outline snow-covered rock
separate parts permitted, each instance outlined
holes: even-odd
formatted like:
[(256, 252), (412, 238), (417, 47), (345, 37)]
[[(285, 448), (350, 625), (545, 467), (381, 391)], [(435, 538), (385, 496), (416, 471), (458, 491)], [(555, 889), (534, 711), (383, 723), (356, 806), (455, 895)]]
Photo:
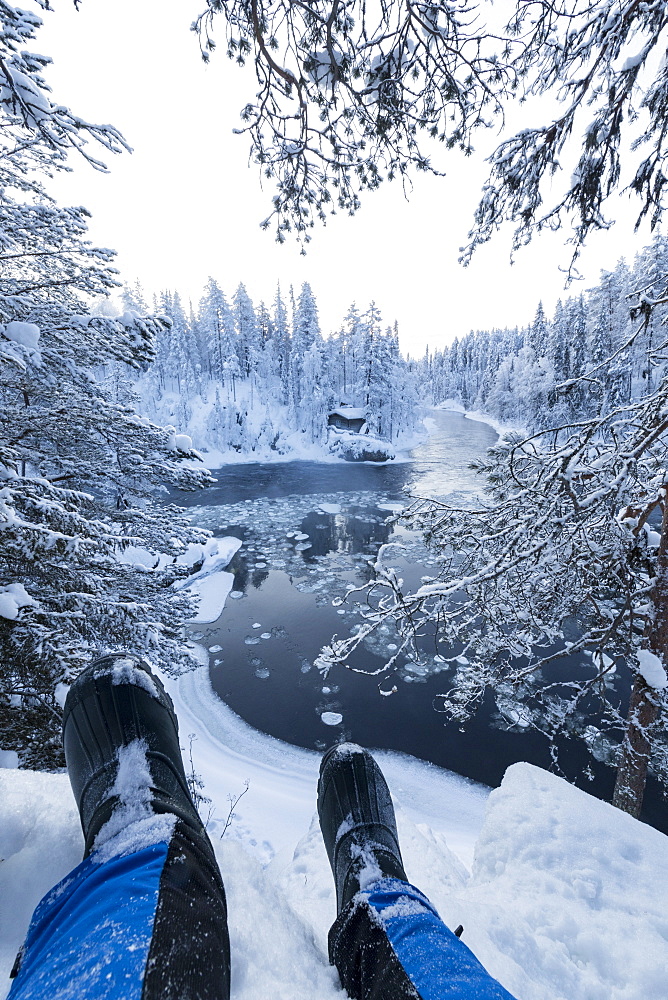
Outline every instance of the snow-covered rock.
[(395, 458), (395, 452), (389, 442), (373, 436), (344, 431), (331, 431), (329, 438), (329, 447), (332, 454), (347, 461), (362, 461), (383, 462)]

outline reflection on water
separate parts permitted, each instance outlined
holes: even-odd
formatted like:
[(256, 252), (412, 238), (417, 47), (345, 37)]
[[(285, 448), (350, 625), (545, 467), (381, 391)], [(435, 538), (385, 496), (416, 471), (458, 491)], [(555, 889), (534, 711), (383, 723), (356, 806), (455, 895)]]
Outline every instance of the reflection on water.
[(357, 507), (350, 509), (345, 513), (311, 513), (301, 521), (301, 531), (308, 535), (309, 549), (304, 551), (304, 557), (324, 556), (330, 552), (350, 554), (364, 553), (375, 554), (381, 544), (385, 543), (390, 535), (391, 529), (387, 522), (387, 515)]
[[(399, 640), (390, 625), (384, 625), (354, 654), (350, 665), (366, 674), (335, 667), (325, 679), (313, 666), (314, 659), (333, 634), (351, 635), (361, 620), (354, 592), (338, 607), (346, 592), (368, 580), (380, 545), (397, 542), (390, 558), (408, 588), (418, 586), (422, 576), (435, 572), (435, 562), (417, 535), (392, 523), (392, 515), (409, 502), (408, 495), (433, 496), (459, 503), (472, 503), (477, 483), (467, 464), (497, 439), (494, 431), (486, 425), (444, 412), (434, 414), (435, 433), (415, 452), (415, 461), (394, 465), (333, 465), (305, 462), (230, 466), (216, 472), (218, 484), (204, 494), (208, 504), (191, 510), (192, 519), (220, 535), (233, 534), (244, 541), (229, 568), (235, 573), (234, 587), (219, 622), (198, 627), (198, 636), (209, 649), (213, 688), (237, 713), (258, 729), (297, 745), (319, 749), (345, 738), (370, 746), (401, 750), (495, 786), (508, 765), (521, 758), (549, 768), (551, 763), (547, 740), (528, 727), (511, 691), (486, 696), (477, 716), (462, 731), (436, 712), (440, 695), (451, 687), (456, 671), (467, 670), (466, 660), (447, 662), (426, 630), (420, 641), (422, 655), (420, 665), (400, 656), (393, 674), (372, 676), (396, 650)], [(560, 763), (567, 775), (594, 794), (610, 797), (614, 773), (572, 741), (560, 746)], [(661, 828), (660, 806), (655, 784), (650, 783), (646, 811), (650, 821)], [(592, 726), (592, 745), (599, 738)]]

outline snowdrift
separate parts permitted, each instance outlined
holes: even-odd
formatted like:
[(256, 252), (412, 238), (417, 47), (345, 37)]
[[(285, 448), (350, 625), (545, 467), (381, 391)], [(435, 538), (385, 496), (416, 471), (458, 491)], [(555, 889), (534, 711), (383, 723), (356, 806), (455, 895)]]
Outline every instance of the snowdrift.
[[(396, 796), (399, 830), (408, 876), (427, 892), (449, 925), (464, 924), (464, 939), (501, 983), (523, 1000), (663, 1000), (668, 962), (668, 923), (665, 913), (665, 893), (668, 886), (668, 838), (530, 764), (511, 766), (500, 788), (489, 795), (470, 873), (449, 845), (461, 811), (463, 841), (475, 835), (470, 826), (484, 790), (453, 779), (439, 769), (396, 755), (378, 754)], [(333, 1000), (344, 996), (326, 957), (326, 933), (335, 911), (334, 889), (316, 821), (305, 818), (314, 811), (317, 756), (277, 744), (272, 762), (263, 762), (265, 737), (259, 737), (260, 759), (221, 747), (219, 795), (227, 785), (235, 795), (238, 768), (250, 775), (250, 789), (234, 809), (235, 816), (223, 838), (219, 837), (230, 805), (219, 801), (210, 828), (227, 888), (233, 961), (232, 996), (238, 1000), (273, 996), (277, 1000)], [(67, 776), (3, 769), (0, 780), (0, 998), (9, 988), (8, 973), (33, 909), (41, 895), (80, 861), (83, 844)], [(266, 782), (272, 793), (264, 803), (253, 794)], [(420, 799), (428, 809), (421, 821)]]

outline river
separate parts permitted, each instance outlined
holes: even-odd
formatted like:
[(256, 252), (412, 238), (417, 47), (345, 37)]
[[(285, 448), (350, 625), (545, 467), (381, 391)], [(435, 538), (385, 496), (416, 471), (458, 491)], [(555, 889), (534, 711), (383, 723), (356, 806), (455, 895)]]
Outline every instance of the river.
[[(392, 677), (373, 677), (336, 665), (325, 678), (312, 664), (322, 646), (335, 634), (348, 636), (360, 620), (353, 601), (338, 603), (348, 587), (369, 579), (369, 564), (383, 542), (400, 543), (393, 561), (409, 588), (434, 569), (434, 562), (417, 534), (388, 522), (412, 497), (436, 497), (458, 505), (470, 503), (480, 486), (468, 465), (498, 438), (491, 426), (449, 411), (432, 411), (429, 438), (412, 452), (411, 460), (380, 465), (298, 461), (229, 465), (213, 472), (218, 482), (206, 491), (206, 505), (193, 503), (203, 496), (196, 493), (188, 503), (191, 519), (220, 536), (233, 534), (244, 541), (229, 568), (235, 575), (234, 586), (221, 617), (211, 625), (199, 626), (193, 635), (209, 649), (212, 686), (221, 698), (250, 725), (289, 743), (318, 750), (344, 738), (372, 747), (402, 751), (489, 785), (498, 785), (507, 766), (520, 759), (553, 768), (548, 742), (540, 733), (518, 724), (512, 708), (488, 694), (480, 711), (463, 729), (436, 711), (439, 693), (449, 689), (454, 667), (431, 655), (423, 666), (403, 662)], [(580, 741), (560, 741), (559, 765), (568, 779), (603, 799), (612, 796), (613, 770), (590, 756)], [(396, 636), (385, 626), (350, 660), (353, 666), (369, 671), (381, 667), (396, 646)], [(656, 783), (650, 780), (643, 819), (668, 832), (664, 806)]]

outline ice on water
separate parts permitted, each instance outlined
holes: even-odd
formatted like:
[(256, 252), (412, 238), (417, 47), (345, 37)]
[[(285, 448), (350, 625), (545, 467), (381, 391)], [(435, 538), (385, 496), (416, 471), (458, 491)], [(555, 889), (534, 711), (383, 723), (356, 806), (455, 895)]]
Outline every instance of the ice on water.
[[(280, 570), (289, 575), (293, 587), (301, 593), (315, 595), (316, 605), (323, 607), (336, 599), (343, 629), (353, 630), (359, 620), (353, 594), (342, 605), (340, 599), (360, 582), (360, 574), (377, 555), (373, 544), (361, 552), (331, 551), (317, 556), (313, 549), (313, 538), (301, 527), (305, 518), (315, 512), (323, 518), (320, 528), (328, 527), (327, 519), (340, 516), (381, 524), (397, 515), (406, 506), (380, 493), (359, 491), (322, 494), (293, 494), (278, 498), (259, 497), (232, 504), (196, 507), (189, 509), (189, 518), (200, 526), (219, 531), (232, 524), (245, 528), (246, 538), (238, 554), (246, 559), (250, 572)], [(391, 546), (398, 558), (427, 565), (434, 564), (419, 534), (402, 528), (399, 534), (401, 546)], [(398, 651), (398, 636), (388, 627), (366, 639), (364, 644), (377, 655), (389, 658)], [(409, 680), (420, 680), (429, 674), (452, 668), (450, 664), (435, 657), (419, 663), (406, 663), (401, 669)], [(263, 632), (260, 636), (249, 634), (245, 639), (246, 645), (254, 645), (272, 635)], [(233, 589), (228, 596), (234, 601), (245, 597), (244, 591)], [(259, 630), (263, 625), (256, 621), (251, 628)]]
[(336, 712), (326, 711), (321, 714), (321, 719), (323, 723), (329, 726), (335, 726), (340, 724), (343, 720), (342, 714)]

